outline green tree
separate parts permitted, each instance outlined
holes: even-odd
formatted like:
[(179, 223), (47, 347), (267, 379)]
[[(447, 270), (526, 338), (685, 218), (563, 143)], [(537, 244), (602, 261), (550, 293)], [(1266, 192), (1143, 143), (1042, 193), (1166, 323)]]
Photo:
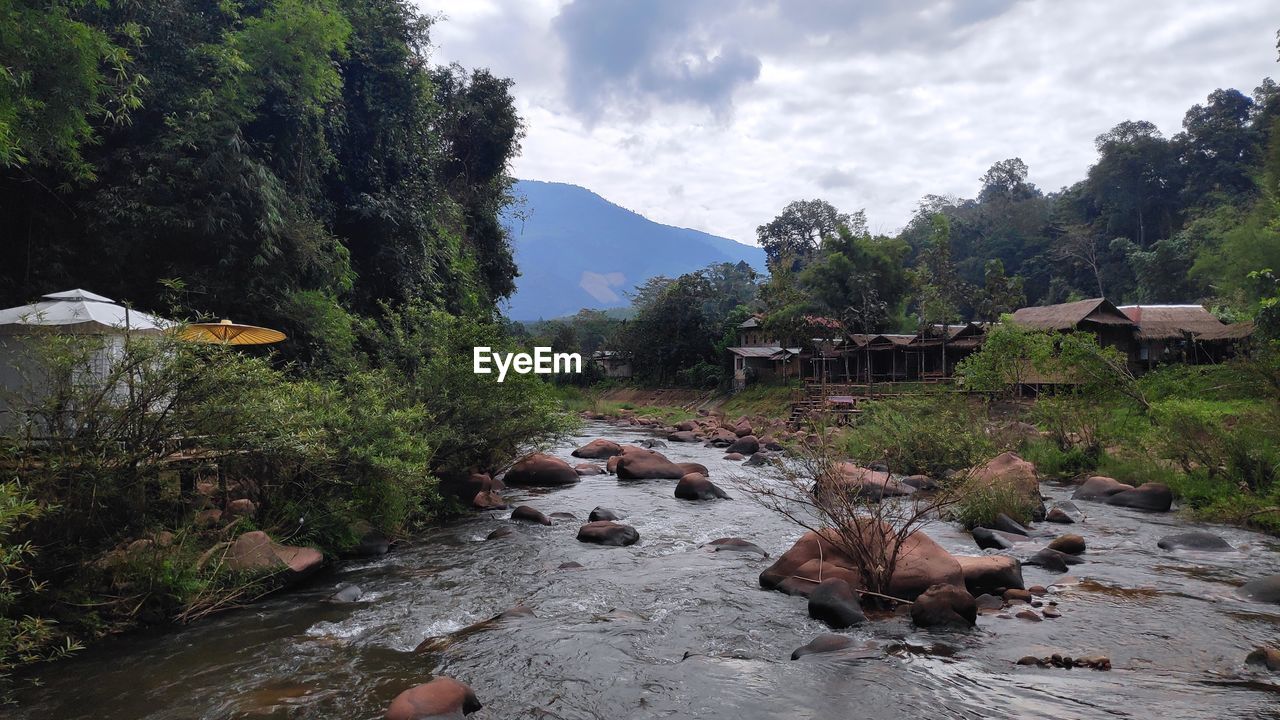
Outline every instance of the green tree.
[(842, 226), (847, 226), (856, 234), (866, 233), (865, 216), (860, 212), (853, 215), (842, 213), (824, 199), (794, 201), (787, 205), (778, 216), (768, 223), (757, 227), (757, 240), (766, 253), (769, 268), (773, 270), (785, 265), (794, 271), (801, 270), (816, 253), (824, 240), (834, 237)]

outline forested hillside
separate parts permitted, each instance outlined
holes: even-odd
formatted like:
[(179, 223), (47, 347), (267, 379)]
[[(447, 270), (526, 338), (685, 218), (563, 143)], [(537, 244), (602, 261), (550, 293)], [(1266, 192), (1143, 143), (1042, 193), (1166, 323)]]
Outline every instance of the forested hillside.
[(0, 306), (18, 305), (46, 292), (81, 286), (150, 310), (188, 312), (241, 319), (281, 328), (294, 339), (284, 352), (301, 358), (346, 352), (352, 340), (352, 317), (379, 315), (379, 303), (421, 302), (455, 313), (487, 314), (514, 289), (515, 263), (498, 212), (509, 200), (508, 162), (518, 151), (522, 131), (506, 81), (485, 71), (430, 63), (429, 20), (410, 3), (385, 0), (256, 0), (240, 3), (187, 0), (159, 3), (19, 2), (0, 8), (0, 290)]

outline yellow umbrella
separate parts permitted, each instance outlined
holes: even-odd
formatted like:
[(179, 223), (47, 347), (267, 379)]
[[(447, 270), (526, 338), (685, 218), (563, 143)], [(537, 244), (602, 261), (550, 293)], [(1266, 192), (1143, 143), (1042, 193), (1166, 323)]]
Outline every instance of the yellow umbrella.
[(226, 318), (217, 323), (195, 323), (182, 328), (179, 335), (181, 339), (194, 342), (215, 343), (234, 345), (258, 345), (275, 343), (287, 339), (285, 334), (275, 330), (257, 326), (234, 323)]

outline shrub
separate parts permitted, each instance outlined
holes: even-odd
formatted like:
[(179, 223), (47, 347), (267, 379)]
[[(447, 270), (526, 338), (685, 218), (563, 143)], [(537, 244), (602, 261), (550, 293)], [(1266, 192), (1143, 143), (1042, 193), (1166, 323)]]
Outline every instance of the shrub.
[(895, 473), (940, 475), (948, 469), (966, 468), (978, 464), (994, 454), (994, 443), (985, 431), (987, 419), (984, 409), (969, 402), (962, 396), (943, 390), (918, 395), (874, 401), (868, 404), (865, 412), (845, 435), (843, 449), (851, 457), (864, 464), (883, 462)]
[(1004, 514), (1023, 524), (1032, 522), (1036, 507), (1026, 496), (1015, 489), (1001, 485), (979, 487), (967, 486), (958, 491), (956, 504), (950, 508), (950, 516), (967, 528), (982, 527), (992, 527), (998, 515)]
[(1087, 452), (1079, 446), (1070, 446), (1064, 449), (1055, 441), (1044, 439), (1029, 442), (1023, 447), (1022, 457), (1033, 463), (1041, 474), (1050, 477), (1073, 477), (1094, 469), (1100, 454)]

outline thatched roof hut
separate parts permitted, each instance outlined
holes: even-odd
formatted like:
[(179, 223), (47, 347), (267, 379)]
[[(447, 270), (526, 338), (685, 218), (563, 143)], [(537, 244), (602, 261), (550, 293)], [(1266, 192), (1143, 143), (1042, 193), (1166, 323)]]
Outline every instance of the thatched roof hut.
[(1012, 314), (1013, 323), (1031, 329), (1065, 331), (1080, 329), (1082, 325), (1090, 324), (1122, 327), (1134, 325), (1134, 321), (1104, 297), (1046, 306), (1020, 308)]

